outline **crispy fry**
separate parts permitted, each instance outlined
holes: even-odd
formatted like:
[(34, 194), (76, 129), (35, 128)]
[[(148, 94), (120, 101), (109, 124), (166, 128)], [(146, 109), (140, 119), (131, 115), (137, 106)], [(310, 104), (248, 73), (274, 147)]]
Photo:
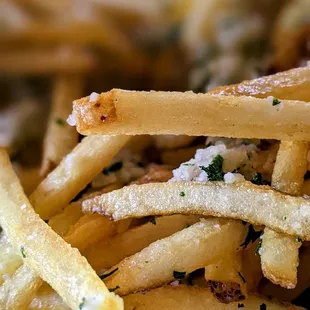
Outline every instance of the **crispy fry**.
[(33, 271), (24, 264), (17, 271), (12, 278), (8, 279), (0, 288), (0, 309), (13, 310), (18, 309), (22, 310), (26, 310), (34, 297), (37, 291), (43, 283), (42, 279), (38, 278), (36, 272)]
[(299, 101), (291, 101), (281, 100), (281, 104), (274, 105), (266, 99), (259, 99), (251, 97), (240, 97), (216, 95), (173, 92), (149, 92), (125, 91), (118, 89), (114, 89), (109, 92), (101, 94), (96, 100), (91, 102), (89, 96), (73, 102), (73, 114), (76, 120), (77, 130), (83, 134), (119, 134), (135, 135), (140, 134), (183, 134), (196, 136), (201, 135), (222, 136), (240, 138), (254, 138), (304, 140), (310, 140), (310, 103)]
[(118, 268), (117, 271), (105, 279), (105, 283), (110, 289), (119, 286), (116, 291), (118, 295), (123, 295), (140, 290), (158, 286), (174, 279), (174, 272), (185, 272), (187, 274), (195, 270), (217, 261), (231, 245), (231, 238), (232, 236), (240, 242), (244, 239), (245, 229), (240, 231), (238, 228), (242, 226), (241, 222), (218, 219), (202, 219), (201, 221), (170, 236), (152, 243), (146, 248), (130, 257), (126, 258), (118, 264), (112, 267), (107, 273)]
[[(170, 183), (158, 183), (128, 186), (116, 191), (102, 195), (93, 199), (84, 201), (82, 205), (85, 212), (96, 212), (110, 216), (117, 220), (133, 217), (140, 217), (152, 215), (166, 215), (178, 213), (185, 214), (200, 214), (206, 216), (216, 216), (240, 219), (255, 224), (264, 225), (280, 232), (297, 236), (305, 240), (310, 240), (310, 228), (308, 224), (310, 220), (310, 201), (301, 197), (294, 197), (280, 193), (267, 186), (258, 186), (248, 182), (240, 182), (232, 184), (227, 184), (223, 182), (209, 182), (205, 183), (185, 182), (172, 182)], [(179, 194), (184, 191), (184, 195)]]
[(116, 136), (112, 137), (102, 136), (95, 136), (85, 138), (62, 160), (58, 167), (47, 176), (30, 196), (29, 200), (38, 214), (44, 219), (48, 219), (59, 211), (64, 207), (99, 173), (108, 165), (113, 158), (126, 143), (131, 138), (124, 136)]
[[(77, 309), (82, 302), (85, 304), (92, 304), (93, 308), (112, 309), (122, 309), (122, 301), (114, 295), (108, 292), (107, 288), (88, 264), (85, 258), (82, 257), (77, 250), (72, 248), (45, 223), (39, 217), (32, 208), (23, 192), (16, 176), (12, 168), (7, 154), (4, 150), (0, 150), (0, 172), (1, 176), (0, 191), (0, 195), (2, 203), (0, 211), (0, 223), (7, 235), (15, 250), (20, 252), (27, 265), (46, 281), (51, 284), (70, 307)], [(69, 269), (67, 262), (71, 262)], [(39, 236), (42, 238), (35, 238)]]
[(167, 310), (175, 309), (184, 310), (203, 310), (207, 309), (218, 310), (227, 310), (236, 309), (243, 306), (238, 306), (238, 304), (243, 305), (244, 309), (262, 309), (263, 304), (268, 309), (276, 310), (289, 309), (291, 310), (296, 309), (304, 309), (302, 308), (288, 304), (278, 303), (275, 301), (265, 299), (254, 295), (249, 295), (247, 299), (239, 302), (234, 302), (230, 304), (224, 304), (217, 301), (208, 290), (204, 288), (184, 286), (183, 284), (176, 287), (166, 286), (152, 290), (146, 293), (138, 293), (130, 295), (124, 297), (125, 310), (132, 310), (136, 309), (143, 310), (158, 310), (156, 309)]
[[(297, 281), (297, 269), (299, 261), (298, 255), (298, 251), (301, 244), (296, 237), (288, 236), (271, 230), (266, 228), (264, 232), (261, 250), (261, 259), (262, 269), (264, 276), (274, 283), (290, 289), (295, 288)], [(301, 195), (304, 177), (307, 167), (307, 155), (310, 143), (297, 141), (293, 142), (286, 141), (282, 141), (278, 153), (272, 177), (272, 186), (282, 192), (292, 195)]]
[[(205, 278), (210, 284), (211, 289), (215, 296), (220, 301), (225, 303), (229, 303), (233, 301), (243, 300), (247, 295), (247, 288), (246, 279), (243, 275), (242, 256), (241, 251), (235, 251), (240, 245), (239, 240), (232, 239), (231, 242), (235, 242), (235, 248), (230, 252), (227, 251), (223, 257), (219, 261), (214, 264), (205, 267)], [(239, 229), (245, 229), (243, 227)]]
[(209, 94), (220, 95), (247, 96), (251, 96), (259, 98), (266, 98), (269, 96), (273, 96), (277, 98), (289, 100), (299, 100), (310, 101), (309, 89), (310, 85), (310, 67), (305, 67), (303, 68), (297, 68), (271, 75), (266, 76), (251, 80), (244, 81), (238, 84), (218, 87), (210, 91)]
[(103, 240), (95, 244), (87, 250), (84, 254), (91, 266), (98, 272), (109, 268), (118, 263), (123, 259), (142, 250), (153, 242), (166, 237), (198, 221), (200, 217), (196, 216), (172, 215), (173, 216), (159, 217), (153, 220), (153, 221), (131, 229), (110, 239)]
[(78, 133), (72, 127), (67, 124), (66, 120), (71, 111), (72, 101), (81, 95), (82, 91), (82, 78), (78, 76), (58, 76), (55, 81), (52, 108), (49, 119), (48, 128), (46, 133), (44, 142), (43, 161), (41, 169), (41, 175), (45, 176), (59, 164), (64, 157), (66, 155), (75, 147), (78, 142)]
[(158, 182), (166, 182), (173, 177), (172, 171), (169, 167), (161, 165), (153, 165), (155, 166), (151, 166), (150, 169), (147, 174), (143, 176), (137, 180), (131, 183), (134, 184), (144, 184)]

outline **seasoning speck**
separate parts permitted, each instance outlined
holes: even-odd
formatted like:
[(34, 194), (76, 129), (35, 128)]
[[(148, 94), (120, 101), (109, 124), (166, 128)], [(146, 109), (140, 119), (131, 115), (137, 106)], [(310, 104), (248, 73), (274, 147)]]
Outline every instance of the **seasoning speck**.
[(26, 258), (24, 247), (23, 244), (20, 248), (20, 252), (21, 252), (23, 258)]
[(185, 196), (185, 194), (183, 190), (181, 193), (180, 191), (180, 196), (183, 197)]

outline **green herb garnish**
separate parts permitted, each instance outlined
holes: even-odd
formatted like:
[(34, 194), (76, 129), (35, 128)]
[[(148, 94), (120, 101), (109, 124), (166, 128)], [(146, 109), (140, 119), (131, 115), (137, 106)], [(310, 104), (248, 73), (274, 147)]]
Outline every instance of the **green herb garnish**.
[(222, 156), (221, 155), (217, 155), (212, 161), (212, 162), (208, 167), (200, 166), (201, 169), (206, 172), (206, 173), (208, 177), (209, 181), (222, 181), (223, 179), (224, 174), (223, 171), (223, 162), (224, 160)]
[(181, 193), (180, 191), (180, 196), (183, 197), (185, 196), (185, 194), (183, 190)]
[(173, 271), (173, 275), (175, 279), (181, 279), (185, 278), (186, 274), (186, 272), (183, 272)]
[(260, 239), (257, 246), (255, 250), (255, 255), (259, 255), (259, 251), (262, 245), (262, 239)]
[(243, 283), (246, 283), (246, 281), (242, 274), (240, 273), (242, 272), (238, 272), (239, 277), (242, 279)]
[(104, 175), (108, 175), (117, 172), (115, 171), (119, 171), (123, 166), (123, 162), (121, 161), (110, 165), (109, 167), (104, 168), (102, 172)]
[(301, 238), (297, 237), (296, 240), (298, 242), (303, 242), (303, 240)]
[(115, 273), (118, 269), (119, 268), (116, 268), (110, 272), (106, 274), (101, 275), (99, 276), (101, 280), (105, 279)]
[(282, 102), (280, 100), (274, 97), (272, 102), (272, 106), (275, 106), (280, 104)]
[(251, 182), (254, 184), (259, 185), (263, 185), (263, 181), (262, 174), (257, 172), (252, 176), (252, 178)]
[(86, 300), (84, 296), (82, 299), (82, 301), (79, 305), (79, 308), (80, 310), (83, 309), (83, 308), (85, 304), (85, 302)]
[(121, 287), (117, 285), (115, 288), (110, 288), (109, 291), (112, 292), (113, 292), (120, 288)]
[(61, 118), (56, 118), (56, 124), (60, 126), (64, 126), (65, 125), (65, 121)]
[(20, 248), (20, 252), (21, 252), (23, 258), (26, 258), (24, 247), (25, 246), (21, 246)]

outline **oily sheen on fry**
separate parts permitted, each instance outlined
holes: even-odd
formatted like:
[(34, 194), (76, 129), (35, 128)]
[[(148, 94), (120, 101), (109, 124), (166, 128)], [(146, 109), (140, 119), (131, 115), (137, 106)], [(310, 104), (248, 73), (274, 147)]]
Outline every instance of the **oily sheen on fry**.
[[(84, 201), (82, 205), (85, 212), (96, 212), (106, 215), (111, 216), (116, 220), (132, 217), (140, 217), (152, 215), (166, 215), (178, 213), (185, 214), (199, 214), (207, 216), (214, 216), (240, 219), (251, 223), (264, 225), (277, 231), (300, 237), (304, 240), (310, 240), (310, 200), (300, 197), (295, 197), (283, 194), (267, 186), (261, 186), (255, 185), (250, 182), (240, 182), (232, 184), (228, 184), (223, 182), (209, 182), (205, 183), (185, 182), (172, 182), (168, 183), (158, 183), (139, 185), (133, 185)], [(185, 194), (180, 195), (181, 191)]]

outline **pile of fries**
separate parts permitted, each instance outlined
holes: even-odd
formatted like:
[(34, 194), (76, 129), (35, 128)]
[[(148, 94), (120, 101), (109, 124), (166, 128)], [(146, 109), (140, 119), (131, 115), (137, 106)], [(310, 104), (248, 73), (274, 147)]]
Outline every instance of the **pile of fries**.
[[(203, 52), (211, 50), (203, 42), (225, 47), (222, 57), (229, 58), (241, 48), (214, 35), (219, 20), (230, 12), (232, 5), (241, 5), (240, 0), (135, 1), (130, 5), (123, 1), (93, 0), (86, 3), (71, 0), (51, 2), (14, 0), (3, 2), (2, 7), (7, 14), (6, 31), (0, 40), (6, 48), (1, 48), (0, 68), (10, 80), (20, 76), (48, 76), (53, 81), (51, 103), (39, 166), (23, 167), (24, 161), (17, 158), (13, 139), (0, 139), (0, 309), (110, 310), (165, 309), (310, 309), (310, 64), (305, 46), (310, 39), (309, 0), (279, 1), (273, 4), (249, 1), (238, 17), (252, 25), (245, 12), (252, 10), (265, 21), (260, 35), (264, 36), (269, 25), (273, 27), (271, 42), (274, 50), (266, 63), (266, 75), (232, 84), (218, 73), (220, 60), (215, 71), (216, 81), (210, 76), (213, 66), (187, 65), (204, 61)], [(153, 29), (171, 29), (176, 25), (182, 25), (177, 43), (164, 43), (159, 55), (153, 59), (130, 38), (142, 27)], [(116, 78), (126, 79), (131, 75), (138, 79), (127, 88), (164, 90), (140, 91), (115, 88), (107, 91), (114, 80), (104, 79), (107, 84), (102, 85), (97, 80), (102, 69), (107, 76), (116, 68)], [(92, 82), (103, 91), (83, 97)], [(193, 78), (201, 75), (201, 67), (207, 67), (208, 82)], [(147, 78), (151, 81), (149, 85), (137, 86), (137, 80)], [(120, 19), (123, 23), (124, 31), (115, 25)], [(193, 80), (184, 82), (182, 74)], [(275, 21), (268, 15), (278, 13)], [(106, 66), (99, 62), (107, 56)], [(193, 91), (184, 91), (191, 83)], [(55, 16), (59, 16), (59, 24), (55, 25)], [(244, 63), (254, 61), (244, 57)]]

